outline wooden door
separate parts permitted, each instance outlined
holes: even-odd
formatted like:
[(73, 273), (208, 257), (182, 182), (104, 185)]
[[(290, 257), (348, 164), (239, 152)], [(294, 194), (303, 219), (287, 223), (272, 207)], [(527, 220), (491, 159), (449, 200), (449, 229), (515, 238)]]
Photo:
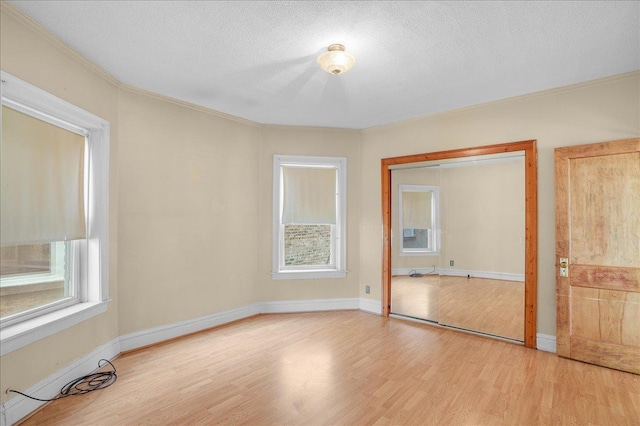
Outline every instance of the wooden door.
[[(640, 138), (598, 144), (556, 148), (555, 153), (556, 204), (557, 355), (608, 367), (640, 374)], [(561, 262), (564, 257), (568, 263)], [(561, 267), (567, 268), (561, 273)]]

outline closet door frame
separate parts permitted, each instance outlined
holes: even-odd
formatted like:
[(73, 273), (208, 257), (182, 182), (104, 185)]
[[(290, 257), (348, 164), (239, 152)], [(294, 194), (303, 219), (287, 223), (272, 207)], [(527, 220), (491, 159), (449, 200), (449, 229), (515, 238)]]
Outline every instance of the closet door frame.
[(391, 210), (392, 169), (398, 166), (424, 162), (522, 151), (525, 155), (525, 266), (524, 331), (524, 343), (526, 347), (536, 348), (537, 279), (537, 159), (536, 140), (521, 141), (484, 146), (385, 158), (381, 160), (381, 200), (383, 228), (382, 269), (382, 310), (383, 316), (389, 316), (391, 308)]

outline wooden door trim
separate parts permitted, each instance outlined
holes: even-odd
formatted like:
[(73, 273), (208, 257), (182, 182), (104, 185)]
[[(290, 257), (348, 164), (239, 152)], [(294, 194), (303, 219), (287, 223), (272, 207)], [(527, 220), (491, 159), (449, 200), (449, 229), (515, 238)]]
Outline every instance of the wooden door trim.
[(381, 159), (381, 175), (382, 201), (381, 205), (383, 226), (382, 275), (382, 311), (384, 316), (389, 316), (391, 304), (391, 190), (392, 186), (391, 173), (393, 166), (439, 160), (522, 151), (525, 153), (525, 260), (524, 343), (527, 347), (536, 348), (537, 296), (537, 183), (537, 152), (535, 139), (515, 142), (468, 148), (387, 158)]

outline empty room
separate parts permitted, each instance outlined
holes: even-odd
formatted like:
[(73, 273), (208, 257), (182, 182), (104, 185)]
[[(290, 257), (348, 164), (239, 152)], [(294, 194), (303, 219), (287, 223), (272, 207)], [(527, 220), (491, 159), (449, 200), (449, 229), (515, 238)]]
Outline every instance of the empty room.
[(450, 425), (640, 425), (640, 3), (628, 1), (488, 2), (464, 1), (0, 1), (0, 66), (2, 85), (2, 122), (0, 150), (0, 425)]

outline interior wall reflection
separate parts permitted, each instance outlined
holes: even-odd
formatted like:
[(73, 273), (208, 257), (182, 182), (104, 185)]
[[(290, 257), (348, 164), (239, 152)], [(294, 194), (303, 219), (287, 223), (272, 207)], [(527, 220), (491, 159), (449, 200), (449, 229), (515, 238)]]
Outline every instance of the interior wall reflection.
[(448, 275), (470, 276), (493, 278), (507, 278), (524, 282), (524, 247), (525, 225), (524, 174), (524, 158), (520, 157), (483, 161), (471, 164), (467, 163), (445, 165), (441, 167), (442, 207), (442, 225), (443, 233), (441, 274)]
[[(524, 319), (525, 233), (525, 189), (524, 156), (446, 163), (433, 166), (392, 170), (392, 258), (391, 313), (432, 321), (446, 325), (504, 337), (520, 341), (524, 341)], [(437, 211), (439, 222), (437, 227), (438, 247), (428, 256), (410, 256), (405, 253), (406, 237), (412, 233), (412, 226), (406, 226), (407, 220), (422, 227), (430, 217), (425, 211), (421, 220), (413, 217), (422, 210), (414, 209), (407, 213), (409, 205), (397, 200), (404, 197), (414, 200), (419, 197), (406, 196), (407, 188), (422, 188), (437, 187), (439, 200)]]
[[(435, 250), (416, 252), (407, 251), (403, 253), (400, 236), (404, 237), (400, 221), (400, 203), (399, 196), (401, 187), (420, 187), (439, 188), (440, 182), (440, 172), (437, 167), (428, 167), (426, 168), (400, 169), (393, 171), (393, 188), (391, 193), (392, 225), (392, 261), (393, 275), (409, 275), (409, 272), (414, 270), (420, 273), (435, 272), (439, 266), (440, 260), (440, 251), (439, 242), (435, 241)], [(434, 213), (435, 229), (431, 232), (439, 237), (439, 205)]]

